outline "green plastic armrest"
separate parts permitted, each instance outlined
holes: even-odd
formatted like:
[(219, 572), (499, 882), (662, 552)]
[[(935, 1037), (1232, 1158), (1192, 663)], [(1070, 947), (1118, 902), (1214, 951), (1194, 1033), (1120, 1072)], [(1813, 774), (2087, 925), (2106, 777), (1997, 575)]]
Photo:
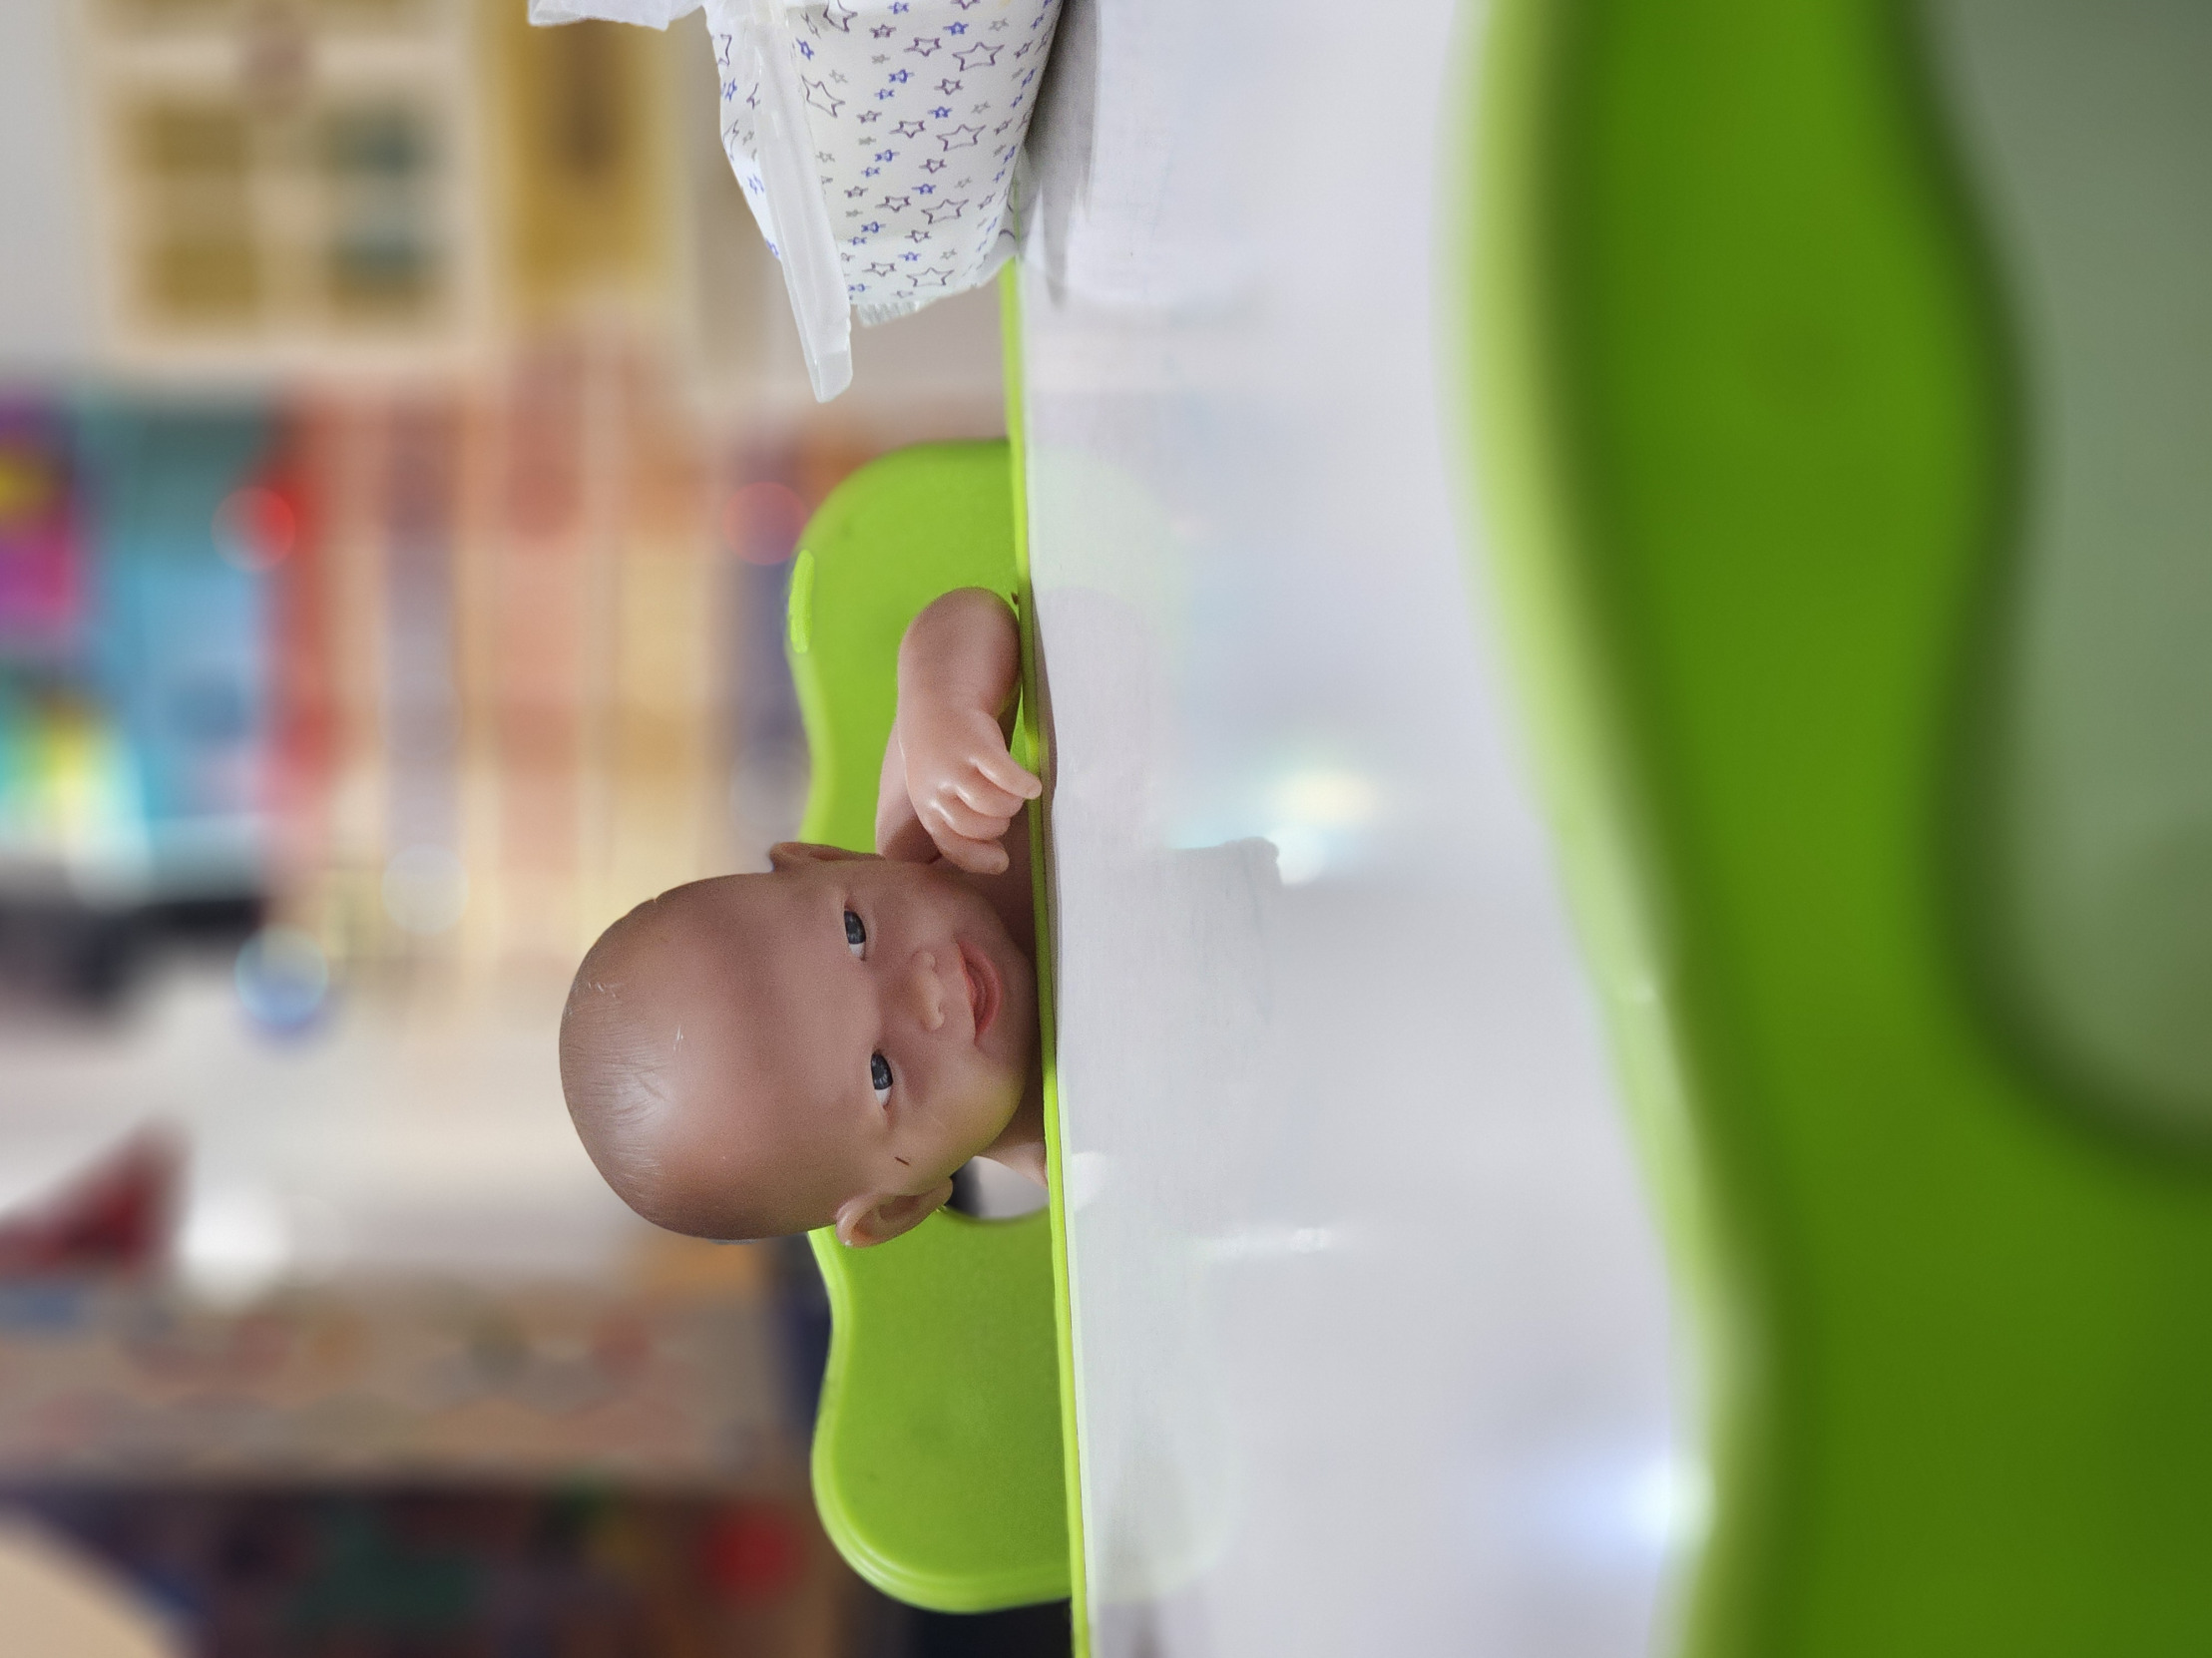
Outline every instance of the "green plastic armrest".
[(1987, 629), (2016, 546), (2016, 372), (2002, 357), (1999, 302), (1940, 142), (1915, 10), (1880, 0), (1510, 1), (1492, 14), (1474, 190), (1475, 379), (1483, 398), (1499, 583), (1543, 729), (1552, 811), (1704, 1341), (1714, 1494), (1679, 1650), (1695, 1658), (1930, 1658), (2211, 1651), (2212, 1172), (2200, 1154), (2149, 1145), (2006, 1029), (1972, 939), (1974, 730)]
[[(981, 1222), (941, 1211), (900, 1239), (865, 1250), (846, 1249), (826, 1227), (810, 1238), (827, 1287), (834, 1326), (811, 1458), (815, 1498), (829, 1536), (860, 1575), (891, 1596), (932, 1610), (974, 1612), (1065, 1597), (1071, 1590), (1050, 1217), (1042, 1211), (1015, 1221)], [(883, 457), (845, 480), (816, 513), (802, 537), (790, 588), (788, 646), (813, 768), (802, 836), (813, 841), (870, 850), (881, 761), (896, 707), (896, 649), (909, 622), (937, 596), (960, 587), (986, 587), (1015, 600), (1019, 592), (1009, 455), (1003, 442), (925, 445)]]

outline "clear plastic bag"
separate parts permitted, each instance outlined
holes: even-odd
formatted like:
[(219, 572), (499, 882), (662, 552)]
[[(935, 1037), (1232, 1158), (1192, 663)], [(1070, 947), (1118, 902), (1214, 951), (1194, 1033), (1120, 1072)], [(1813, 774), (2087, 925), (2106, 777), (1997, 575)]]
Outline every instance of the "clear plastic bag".
[[(708, 0), (709, 22), (724, 71), (722, 94), (724, 143), (728, 147), (730, 103), (742, 96), (751, 115), (752, 169), (749, 178), (733, 149), (730, 154), (762, 231), (780, 261), (814, 396), (824, 403), (842, 392), (851, 381), (850, 309), (808, 125), (796, 46), (782, 0)], [(751, 88), (741, 96), (735, 89), (749, 78)]]

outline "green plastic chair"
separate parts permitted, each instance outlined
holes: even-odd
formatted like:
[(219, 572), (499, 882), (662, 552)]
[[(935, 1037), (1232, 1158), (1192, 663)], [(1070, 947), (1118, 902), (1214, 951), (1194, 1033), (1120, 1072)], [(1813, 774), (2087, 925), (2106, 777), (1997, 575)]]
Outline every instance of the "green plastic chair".
[[(828, 1290), (833, 1330), (811, 1459), (815, 1498), (829, 1536), (857, 1572), (888, 1595), (934, 1611), (975, 1612), (1068, 1597), (1072, 1588), (1053, 1215), (1048, 1211), (995, 1223), (941, 1211), (901, 1238), (866, 1250), (846, 1249), (826, 1227), (810, 1238)], [(983, 586), (1018, 601), (1021, 591), (1009, 446), (994, 442), (919, 446), (878, 459), (838, 486), (806, 527), (791, 577), (787, 644), (813, 765), (803, 838), (869, 851), (881, 761), (895, 711), (896, 647), (912, 618), (944, 591)], [(1026, 714), (1016, 737), (1017, 756), (1032, 764), (1037, 734)], [(1040, 999), (1050, 1039), (1050, 976), (1041, 970)]]
[(1544, 731), (1552, 815), (1705, 1340), (1714, 1465), (1712, 1529), (1688, 1596), (1684, 1650), (1698, 1658), (1945, 1658), (2212, 1652), (2212, 1164), (2044, 1056), (2012, 1017), (1976, 903), (1990, 844), (1974, 808), (1991, 625), (2014, 548), (2017, 413), (1995, 285), (1947, 163), (1912, 9), (1882, 0), (1515, 0), (1498, 11), (1485, 61), (1472, 375), (1482, 389), (1500, 582)]

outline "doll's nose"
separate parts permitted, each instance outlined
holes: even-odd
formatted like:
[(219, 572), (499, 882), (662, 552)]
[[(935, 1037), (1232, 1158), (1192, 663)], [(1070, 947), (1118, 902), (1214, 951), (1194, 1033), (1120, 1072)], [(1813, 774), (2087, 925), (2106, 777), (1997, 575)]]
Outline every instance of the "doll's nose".
[(946, 995), (934, 955), (925, 951), (916, 954), (908, 980), (907, 996), (914, 1013), (924, 1029), (934, 1033), (944, 1025)]

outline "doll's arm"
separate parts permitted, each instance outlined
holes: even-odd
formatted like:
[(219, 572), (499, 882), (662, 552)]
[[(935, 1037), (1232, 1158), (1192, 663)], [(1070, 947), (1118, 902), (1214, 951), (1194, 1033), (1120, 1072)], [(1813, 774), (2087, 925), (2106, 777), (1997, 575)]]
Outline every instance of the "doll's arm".
[(916, 618), (901, 642), (898, 667), (898, 710), (880, 781), (875, 842), (885, 856), (925, 861), (937, 854), (973, 874), (996, 874), (1010, 867), (1001, 840), (1022, 803), (1043, 793), (1040, 780), (1012, 760), (1006, 742), (1019, 682), (1019, 638), (1015, 619), (1003, 600), (985, 589), (964, 589), (942, 596)]

